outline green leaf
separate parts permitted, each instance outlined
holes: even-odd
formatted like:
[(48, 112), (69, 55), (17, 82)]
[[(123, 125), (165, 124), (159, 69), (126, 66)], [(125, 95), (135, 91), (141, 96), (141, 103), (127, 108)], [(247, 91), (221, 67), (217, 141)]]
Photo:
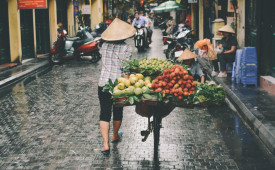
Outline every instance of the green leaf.
[(109, 85), (113, 87), (114, 85), (111, 79), (109, 77), (108, 83), (109, 81)]
[(144, 98), (150, 100), (152, 99), (152, 96), (148, 94), (143, 94)]
[(138, 102), (139, 102), (141, 101), (137, 98), (139, 97), (133, 96), (134, 100)]
[(137, 66), (139, 66), (139, 61), (135, 59), (134, 61), (134, 65)]
[(132, 96), (130, 96), (129, 99), (130, 104), (134, 104), (134, 97)]
[(114, 83), (113, 87), (117, 85), (118, 85), (118, 79), (116, 79)]

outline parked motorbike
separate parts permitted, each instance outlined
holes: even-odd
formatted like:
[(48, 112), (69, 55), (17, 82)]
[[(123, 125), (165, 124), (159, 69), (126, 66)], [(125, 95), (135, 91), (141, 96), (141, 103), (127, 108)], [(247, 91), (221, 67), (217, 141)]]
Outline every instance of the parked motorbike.
[(50, 52), (49, 60), (51, 64), (58, 64), (62, 63), (62, 61), (76, 58), (90, 61), (91, 63), (95, 63), (100, 60), (101, 56), (99, 52), (99, 45), (101, 38), (95, 38), (88, 32), (89, 28), (88, 27), (84, 28), (81, 27), (79, 31), (77, 32), (77, 36), (75, 37), (68, 37), (67, 34), (66, 30), (62, 30), (60, 35), (57, 40), (54, 44), (54, 47)]
[(145, 40), (147, 40), (147, 36), (145, 34), (144, 28), (146, 27), (139, 25), (135, 25), (136, 31), (134, 38), (135, 43), (135, 47), (139, 50), (137, 51), (140, 52), (144, 50), (144, 48), (149, 46), (148, 42)]
[(95, 26), (94, 30), (90, 32), (91, 34), (94, 38), (99, 37), (101, 37), (101, 34), (107, 29), (107, 25), (104, 23), (100, 23), (99, 25), (95, 25)]
[(191, 51), (193, 51), (194, 42), (193, 41), (191, 37), (190, 37), (192, 30), (191, 30), (186, 27), (181, 27), (175, 32), (173, 36), (170, 37), (170, 39), (166, 37), (163, 38), (163, 40), (167, 39), (166, 43), (167, 43), (163, 48), (166, 55), (166, 58), (173, 61), (176, 61), (177, 59), (186, 48), (187, 48)]

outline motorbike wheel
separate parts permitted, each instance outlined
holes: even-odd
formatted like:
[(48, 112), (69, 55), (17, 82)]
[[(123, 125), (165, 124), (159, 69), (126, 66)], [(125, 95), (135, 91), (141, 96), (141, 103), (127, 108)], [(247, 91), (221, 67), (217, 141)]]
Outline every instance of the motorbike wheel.
[(99, 51), (95, 51), (97, 52), (92, 52), (91, 54), (91, 58), (90, 62), (93, 63), (94, 63), (98, 62), (101, 58), (101, 53), (100, 55)]
[(144, 47), (137, 47), (138, 51), (138, 52), (142, 52), (144, 49)]
[(50, 64), (52, 65), (61, 64), (62, 62), (62, 56), (58, 53), (52, 53), (54, 54), (50, 54), (49, 59)]
[(172, 60), (170, 61), (175, 61), (175, 53), (174, 55), (175, 51), (176, 50), (170, 50), (168, 55), (168, 59)]

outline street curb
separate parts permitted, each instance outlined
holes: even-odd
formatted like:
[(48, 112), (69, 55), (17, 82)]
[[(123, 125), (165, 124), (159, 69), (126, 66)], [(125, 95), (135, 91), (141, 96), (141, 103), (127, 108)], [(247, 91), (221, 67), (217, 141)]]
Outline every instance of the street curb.
[(0, 81), (0, 89), (4, 88), (8, 86), (13, 83), (15, 83), (30, 75), (34, 72), (44, 67), (48, 67), (50, 65), (48, 60), (44, 60), (46, 61), (42, 61), (40, 62), (34, 63), (34, 66), (30, 66), (30, 68), (26, 70), (12, 76)]
[(223, 86), (226, 93), (227, 97), (234, 106), (238, 111), (242, 117), (242, 118), (259, 138), (268, 149), (274, 158), (275, 154), (275, 131), (273, 130), (272, 132), (272, 128), (274, 129), (272, 126), (270, 122), (265, 122), (263, 121), (264, 117), (259, 111), (250, 109), (249, 107), (244, 104), (241, 100), (225, 83), (220, 80), (220, 78), (210, 76), (212, 71), (212, 70), (206, 63), (206, 62), (201, 59), (198, 59), (200, 64), (207, 72), (210, 77), (217, 83), (222, 85)]

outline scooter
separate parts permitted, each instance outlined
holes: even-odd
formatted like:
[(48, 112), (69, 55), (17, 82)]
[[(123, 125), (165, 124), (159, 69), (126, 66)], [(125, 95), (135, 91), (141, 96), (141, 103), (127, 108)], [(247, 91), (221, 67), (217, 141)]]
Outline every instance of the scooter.
[(88, 27), (84, 28), (80, 27), (80, 29), (77, 33), (77, 37), (68, 37), (67, 34), (66, 30), (62, 30), (60, 35), (55, 43), (54, 42), (54, 47), (50, 52), (49, 60), (51, 64), (61, 64), (64, 60), (68, 60), (76, 58), (90, 61), (91, 63), (95, 63), (100, 60), (101, 56), (99, 52), (99, 46), (101, 38), (95, 38), (88, 32), (89, 28)]
[(176, 60), (186, 48), (190, 50), (191, 51), (193, 51), (194, 42), (193, 41), (191, 37), (190, 38), (191, 32), (194, 30), (191, 30), (186, 27), (182, 27), (177, 31), (171, 39), (170, 41), (167, 41), (168, 45), (167, 44), (167, 48), (165, 52), (166, 54), (166, 58), (172, 60), (172, 61), (176, 61)]
[(148, 42), (145, 40), (147, 40), (147, 36), (145, 34), (144, 28), (146, 27), (139, 25), (135, 25), (136, 31), (134, 38), (135, 43), (135, 47), (139, 50), (137, 51), (140, 52), (144, 50), (144, 48), (149, 46)]

